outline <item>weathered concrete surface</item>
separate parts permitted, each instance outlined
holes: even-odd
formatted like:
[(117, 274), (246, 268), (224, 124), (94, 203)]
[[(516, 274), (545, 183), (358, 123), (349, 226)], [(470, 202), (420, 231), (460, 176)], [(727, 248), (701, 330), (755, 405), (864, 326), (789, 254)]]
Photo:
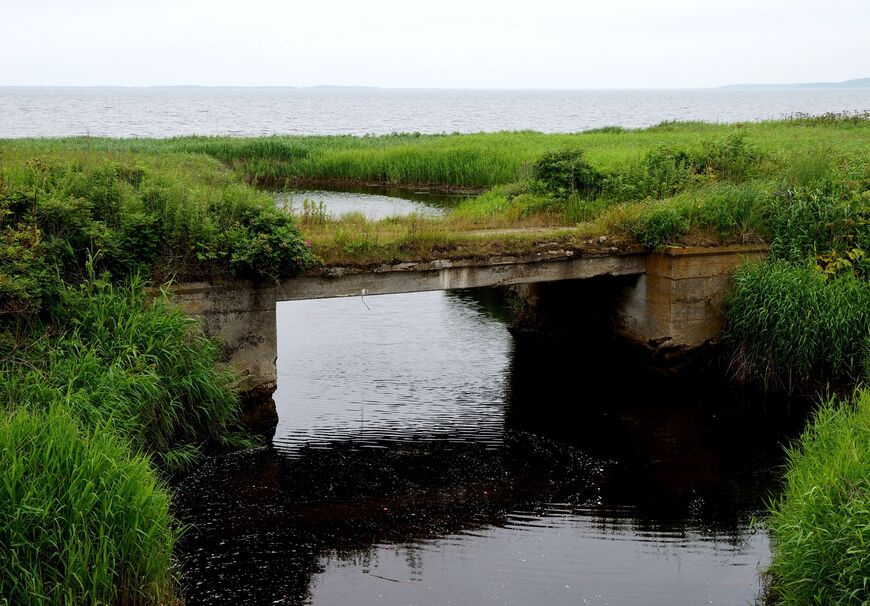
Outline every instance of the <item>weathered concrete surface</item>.
[(172, 287), (176, 303), (186, 312), (200, 318), (205, 332), (210, 336), (218, 338), (223, 345), (225, 362), (240, 373), (240, 391), (243, 424), (254, 429), (267, 429), (277, 424), (277, 415), (272, 397), (276, 387), (277, 373), (275, 364), (277, 352), (276, 309), (275, 289), (257, 287), (248, 283), (228, 282), (217, 282), (206, 284), (179, 284)]
[(618, 333), (658, 354), (666, 357), (699, 347), (716, 340), (722, 331), (724, 320), (723, 306), (724, 298), (730, 287), (734, 269), (748, 261), (763, 258), (768, 253), (765, 245), (742, 245), (738, 246), (707, 248), (698, 247), (670, 248), (650, 254), (646, 261), (646, 271), (633, 286), (627, 289), (622, 300), (615, 306), (615, 324)]
[(495, 257), (484, 260), (441, 260), (428, 263), (407, 263), (383, 266), (367, 271), (338, 268), (327, 269), (319, 275), (305, 276), (286, 281), (275, 288), (278, 301), (400, 293), (498, 286), (590, 278), (601, 275), (637, 275), (646, 271), (646, 253), (634, 251), (604, 256), (579, 256), (570, 251), (559, 250), (536, 255)]

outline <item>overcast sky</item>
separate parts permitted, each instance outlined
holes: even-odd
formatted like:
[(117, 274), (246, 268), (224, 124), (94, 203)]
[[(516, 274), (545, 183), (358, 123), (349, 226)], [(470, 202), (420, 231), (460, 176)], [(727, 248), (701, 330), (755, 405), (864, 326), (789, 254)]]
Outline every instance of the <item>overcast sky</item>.
[(304, 86), (324, 84), (396, 87), (495, 88), (636, 88), (705, 87), (740, 82), (772, 82), (833, 81), (870, 76), (870, 0), (418, 0), (0, 0), (0, 85), (259, 85)]

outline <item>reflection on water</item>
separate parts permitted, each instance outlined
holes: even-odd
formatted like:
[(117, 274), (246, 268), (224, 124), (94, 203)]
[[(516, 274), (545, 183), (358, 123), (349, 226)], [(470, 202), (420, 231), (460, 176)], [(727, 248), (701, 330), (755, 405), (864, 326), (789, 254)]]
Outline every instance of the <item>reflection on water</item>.
[(315, 205), (311, 208), (318, 209), (322, 203), (323, 212), (336, 219), (351, 213), (361, 213), (366, 219), (374, 221), (387, 218), (414, 214), (426, 217), (442, 216), (453, 204), (452, 199), (445, 196), (416, 195), (416, 200), (410, 198), (414, 193), (402, 192), (381, 193), (320, 190), (277, 191), (276, 198), (279, 206), (285, 206), (298, 215), (303, 212), (306, 202)]
[(279, 389), (275, 396), (281, 420), (272, 446), (213, 458), (179, 486), (177, 504), (181, 517), (195, 525), (181, 544), (188, 603), (313, 604), (751, 604), (758, 590), (757, 574), (769, 556), (767, 536), (749, 527), (775, 483), (783, 439), (798, 428), (801, 418), (778, 404), (741, 396), (708, 380), (664, 379), (631, 367), (616, 354), (592, 342), (556, 346), (512, 339), (491, 291), (382, 296), (354, 299), (286, 303), (279, 306)]
[(513, 342), (504, 324), (483, 314), (467, 297), (449, 296), (436, 292), (402, 296), (382, 296), (359, 299), (311, 301), (279, 305), (278, 389), (275, 395), (280, 420), (274, 440), (276, 448), (289, 452), (303, 445), (348, 440), (367, 445), (379, 440), (414, 440), (423, 439), (470, 440), (496, 444), (502, 439), (504, 420), (504, 397)]

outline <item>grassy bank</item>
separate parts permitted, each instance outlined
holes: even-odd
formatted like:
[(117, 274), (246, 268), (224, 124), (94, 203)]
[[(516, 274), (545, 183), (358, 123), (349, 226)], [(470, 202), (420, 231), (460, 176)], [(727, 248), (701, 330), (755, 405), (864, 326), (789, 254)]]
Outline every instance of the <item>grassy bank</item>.
[(784, 493), (775, 501), (770, 521), (774, 552), (770, 598), (772, 603), (788, 606), (802, 606), (812, 604), (838, 606), (866, 604), (870, 598), (870, 443), (870, 392), (863, 390), (852, 403), (830, 402), (820, 409), (812, 426), (805, 433), (798, 444), (789, 451)]
[(232, 376), (216, 370), (218, 347), (204, 336), (196, 323), (161, 299), (146, 301), (141, 282), (134, 280), (116, 286), (104, 278), (91, 277), (78, 285), (56, 286), (60, 301), (34, 319), (9, 325), (0, 335), (0, 461), (4, 471), (0, 489), (0, 603), (32, 605), (75, 604), (175, 604), (176, 580), (172, 552), (179, 528), (170, 515), (166, 476), (194, 465), (208, 445), (244, 445), (250, 441), (235, 428), (238, 411)]
[(38, 157), (0, 145), (0, 464), (5, 468), (0, 488), (0, 603), (30, 605), (81, 604), (175, 604), (178, 598), (172, 551), (179, 529), (171, 515), (165, 477), (194, 465), (206, 448), (251, 443), (237, 428), (238, 404), (233, 375), (216, 370), (221, 348), (204, 335), (196, 322), (177, 311), (165, 297), (147, 298), (141, 274), (156, 278), (230, 274), (264, 280), (293, 275), (315, 261), (290, 217), (274, 208), (272, 198), (250, 187), (214, 159), (190, 155), (119, 157), (96, 153), (80, 154), (62, 148)]
[[(345, 263), (418, 259), (428, 251), (463, 250), (486, 255), (481, 239), (465, 232), (532, 228), (577, 229), (572, 238), (558, 238), (558, 244), (581, 249), (590, 237), (601, 235), (652, 246), (683, 242), (694, 244), (751, 242), (771, 236), (771, 226), (764, 221), (764, 209), (773, 197), (791, 189), (866, 179), (867, 150), (870, 122), (863, 116), (830, 116), (737, 125), (669, 123), (642, 130), (607, 129), (567, 135), (515, 132), (462, 135), (422, 135), (235, 138), (227, 137), (183, 137), (165, 140), (77, 138), (1, 141), (0, 158), (7, 182), (29, 184), (33, 179), (28, 160), (36, 158), (55, 167), (69, 165), (93, 166), (105, 161), (143, 176), (145, 188), (134, 185), (129, 209), (156, 218), (152, 225), (173, 227), (159, 242), (174, 245), (158, 265), (194, 274), (212, 272), (230, 258), (234, 271), (274, 274), (281, 263), (266, 264), (265, 254), (248, 259), (235, 251), (251, 243), (245, 234), (231, 228), (238, 221), (251, 221), (237, 214), (262, 195), (242, 183), (255, 182), (281, 188), (322, 183), (483, 190), (443, 219), (414, 221), (321, 220), (303, 226), (303, 236), (328, 262)], [(156, 205), (149, 188), (171, 178), (174, 186)], [(525, 239), (524, 249), (531, 252), (554, 243), (541, 234)], [(213, 187), (219, 187), (222, 198), (214, 209)], [(126, 229), (140, 231), (141, 214)], [(505, 234), (489, 233), (488, 241), (495, 242)], [(469, 235), (459, 246), (453, 240)]]
[[(770, 245), (769, 260), (738, 269), (727, 304), (725, 341), (731, 356), (731, 368), (734, 378), (776, 390), (818, 392), (864, 385), (870, 373), (870, 199), (870, 162), (866, 150), (840, 156), (832, 146), (813, 154), (793, 153), (791, 161), (781, 164), (778, 178), (754, 179), (758, 200), (746, 206), (752, 231), (761, 234)], [(851, 401), (829, 400), (822, 406), (799, 441), (789, 449), (784, 492), (772, 503), (770, 520), (773, 549), (769, 602), (776, 604), (867, 604), (870, 573), (870, 484), (870, 394), (865, 388)], [(675, 223), (680, 212), (675, 206), (660, 210)]]

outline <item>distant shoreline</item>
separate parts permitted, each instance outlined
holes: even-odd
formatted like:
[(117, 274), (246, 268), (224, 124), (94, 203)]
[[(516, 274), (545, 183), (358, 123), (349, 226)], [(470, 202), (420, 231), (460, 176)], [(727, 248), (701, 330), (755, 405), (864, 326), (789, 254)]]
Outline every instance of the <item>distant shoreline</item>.
[(737, 90), (746, 91), (773, 90), (777, 91), (784, 90), (817, 89), (840, 89), (863, 88), (870, 88), (870, 78), (860, 78), (837, 82), (788, 83), (782, 84), (772, 84), (768, 83), (754, 84), (733, 84), (719, 87), (719, 90)]

